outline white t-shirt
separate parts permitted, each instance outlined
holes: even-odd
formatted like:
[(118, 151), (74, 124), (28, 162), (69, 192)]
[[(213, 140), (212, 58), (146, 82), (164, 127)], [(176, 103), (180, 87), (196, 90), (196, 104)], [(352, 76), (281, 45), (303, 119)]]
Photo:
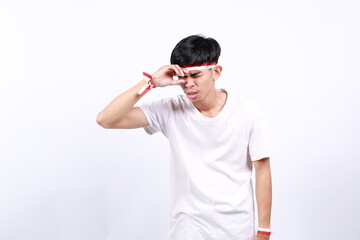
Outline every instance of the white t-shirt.
[(236, 98), (228, 92), (227, 100), (222, 110), (213, 118), (206, 117), (194, 106), (186, 96), (181, 95), (140, 105), (150, 125), (144, 128), (149, 135), (159, 131), (169, 139), (171, 150), (170, 174), (171, 204), (170, 226), (168, 240), (250, 240), (254, 235), (254, 200), (251, 180), (252, 168), (252, 162), (270, 156), (262, 113), (256, 105)]

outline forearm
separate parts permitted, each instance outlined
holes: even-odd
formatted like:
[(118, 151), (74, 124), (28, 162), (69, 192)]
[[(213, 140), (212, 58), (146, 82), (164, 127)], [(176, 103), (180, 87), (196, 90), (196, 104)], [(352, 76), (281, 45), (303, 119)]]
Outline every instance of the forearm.
[(264, 169), (264, 170), (257, 173), (256, 174), (256, 197), (257, 199), (258, 211), (259, 227), (264, 228), (270, 228), (271, 213), (272, 197), (272, 188), (271, 175), (270, 168), (266, 169)]
[(121, 94), (113, 100), (98, 114), (97, 119), (98, 124), (104, 127), (108, 127), (117, 122), (120, 122), (129, 112), (133, 107), (140, 99), (141, 97), (138, 92), (147, 82), (146, 80), (142, 80), (131, 88)]

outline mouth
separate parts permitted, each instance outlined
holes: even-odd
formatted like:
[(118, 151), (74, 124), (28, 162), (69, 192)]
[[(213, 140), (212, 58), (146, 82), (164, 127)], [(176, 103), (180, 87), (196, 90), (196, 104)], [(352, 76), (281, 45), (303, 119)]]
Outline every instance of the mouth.
[(188, 98), (192, 99), (196, 98), (196, 97), (198, 94), (198, 92), (193, 91), (191, 92), (186, 92), (186, 94), (188, 97)]

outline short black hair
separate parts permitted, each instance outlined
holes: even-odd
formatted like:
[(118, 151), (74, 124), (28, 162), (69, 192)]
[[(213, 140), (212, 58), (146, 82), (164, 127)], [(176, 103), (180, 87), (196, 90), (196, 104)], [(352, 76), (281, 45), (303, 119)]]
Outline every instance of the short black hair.
[(193, 35), (183, 39), (176, 45), (171, 54), (170, 60), (171, 64), (176, 64), (182, 67), (192, 65), (199, 65), (205, 63), (210, 63), (214, 62), (217, 63), (221, 52), (221, 49), (219, 44), (215, 39), (211, 38), (207, 38), (202, 35)]

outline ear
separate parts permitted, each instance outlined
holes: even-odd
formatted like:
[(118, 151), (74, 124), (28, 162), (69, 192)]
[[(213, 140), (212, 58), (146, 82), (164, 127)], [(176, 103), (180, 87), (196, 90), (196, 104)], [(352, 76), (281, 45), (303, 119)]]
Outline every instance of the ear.
[(212, 69), (213, 71), (213, 73), (214, 81), (218, 79), (221, 74), (222, 70), (222, 66), (218, 65), (216, 67)]

